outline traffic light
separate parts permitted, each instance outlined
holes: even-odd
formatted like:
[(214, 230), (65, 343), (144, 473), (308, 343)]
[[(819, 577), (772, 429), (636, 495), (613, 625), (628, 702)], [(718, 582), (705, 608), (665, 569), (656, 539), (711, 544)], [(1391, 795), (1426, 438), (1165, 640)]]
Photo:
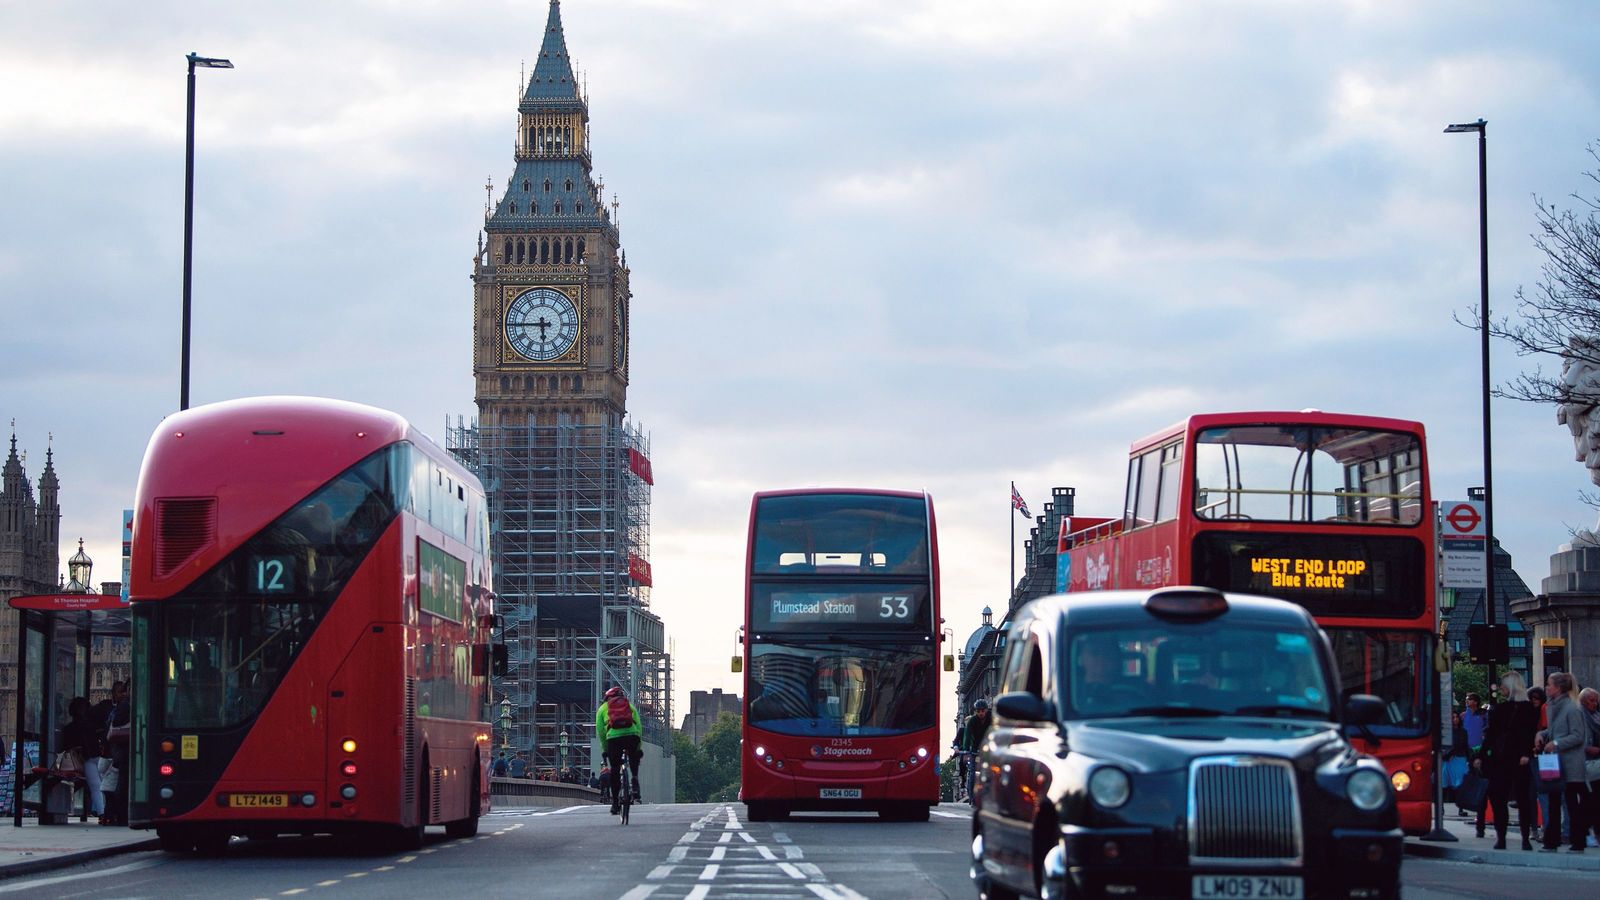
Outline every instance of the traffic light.
[(1468, 630), (1468, 655), (1471, 662), (1477, 664), (1505, 664), (1509, 662), (1508, 626), (1504, 624), (1470, 624)]

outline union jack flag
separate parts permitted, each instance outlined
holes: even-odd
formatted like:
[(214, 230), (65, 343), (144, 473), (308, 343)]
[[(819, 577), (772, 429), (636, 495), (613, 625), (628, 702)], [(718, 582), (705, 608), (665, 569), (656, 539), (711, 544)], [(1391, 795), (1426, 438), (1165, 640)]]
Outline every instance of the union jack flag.
[(1032, 519), (1032, 515), (1027, 506), (1024, 500), (1016, 488), (1014, 482), (1011, 484), (1011, 500), (1013, 508), (1019, 511), (1026, 518)]

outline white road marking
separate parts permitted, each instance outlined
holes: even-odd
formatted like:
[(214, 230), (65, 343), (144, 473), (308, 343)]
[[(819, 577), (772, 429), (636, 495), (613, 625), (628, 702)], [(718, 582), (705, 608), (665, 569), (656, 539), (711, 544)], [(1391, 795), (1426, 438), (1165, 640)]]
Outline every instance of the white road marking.
[(654, 868), (647, 876), (647, 880), (661, 880), (670, 877), (676, 866), (672, 865), (661, 865)]
[(807, 875), (800, 870), (796, 865), (786, 862), (780, 862), (777, 867), (796, 880), (807, 880)]
[(727, 844), (732, 838), (735, 832), (728, 832), (726, 831), (718, 837), (717, 843), (722, 844)]
[(346, 878), (355, 878), (364, 877), (370, 873), (367, 872), (356, 872), (347, 874)]
[(930, 810), (930, 815), (956, 819), (968, 819), (970, 816), (958, 813), (954, 813), (937, 810)]
[(393, 871), (394, 866), (390, 865), (386, 865), (384, 866), (377, 867), (372, 871), (377, 872)]
[(702, 871), (698, 880), (707, 881), (714, 879), (719, 871), (720, 866), (716, 864), (708, 864)]
[(825, 900), (867, 900), (864, 896), (853, 890), (842, 885), (818, 884), (813, 883), (806, 886), (815, 894)]
[(742, 839), (747, 843), (756, 843), (756, 838), (746, 832), (740, 831), (742, 832), (737, 832)]
[(710, 887), (706, 885), (698, 885), (686, 896), (686, 900), (703, 900), (709, 893)]
[(785, 856), (786, 859), (798, 859), (803, 858), (803, 852), (797, 845), (790, 844), (784, 846)]
[(653, 894), (659, 886), (657, 885), (638, 885), (622, 896), (619, 900), (643, 900)]
[(763, 845), (756, 844), (754, 848), (765, 860), (775, 860), (778, 858), (770, 849)]
[(774, 832), (773, 839), (779, 843), (791, 843), (791, 839), (786, 833), (780, 832)]
[(317, 883), (317, 887), (325, 887), (335, 885), (340, 883), (340, 879), (334, 879), (330, 880), (327, 880)]

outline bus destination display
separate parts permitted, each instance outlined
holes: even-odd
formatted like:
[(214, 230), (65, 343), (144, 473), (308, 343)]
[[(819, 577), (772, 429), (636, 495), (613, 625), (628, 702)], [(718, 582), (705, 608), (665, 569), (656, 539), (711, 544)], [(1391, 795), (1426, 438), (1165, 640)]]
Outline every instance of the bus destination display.
[(1369, 567), (1365, 559), (1335, 558), (1337, 559), (1251, 556), (1249, 562), (1252, 574), (1269, 576), (1271, 587), (1277, 589), (1321, 589), (1344, 590), (1351, 586), (1349, 580), (1363, 575)]
[(900, 590), (891, 587), (877, 590), (822, 591), (772, 589), (753, 609), (757, 626), (780, 629), (813, 626), (910, 626), (923, 624), (926, 591), (913, 589)]

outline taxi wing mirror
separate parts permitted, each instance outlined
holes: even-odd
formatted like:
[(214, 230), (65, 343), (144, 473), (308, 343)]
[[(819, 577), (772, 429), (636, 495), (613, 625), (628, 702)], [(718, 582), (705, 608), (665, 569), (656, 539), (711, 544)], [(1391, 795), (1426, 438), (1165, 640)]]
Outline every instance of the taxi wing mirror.
[(1369, 694), (1353, 694), (1345, 701), (1344, 717), (1347, 724), (1358, 726), (1366, 726), (1381, 721), (1386, 712), (1386, 706), (1382, 698)]
[(994, 707), (997, 714), (1011, 720), (1025, 722), (1053, 722), (1055, 717), (1053, 705), (1037, 695), (1024, 691), (1016, 691), (1002, 694), (996, 698)]

